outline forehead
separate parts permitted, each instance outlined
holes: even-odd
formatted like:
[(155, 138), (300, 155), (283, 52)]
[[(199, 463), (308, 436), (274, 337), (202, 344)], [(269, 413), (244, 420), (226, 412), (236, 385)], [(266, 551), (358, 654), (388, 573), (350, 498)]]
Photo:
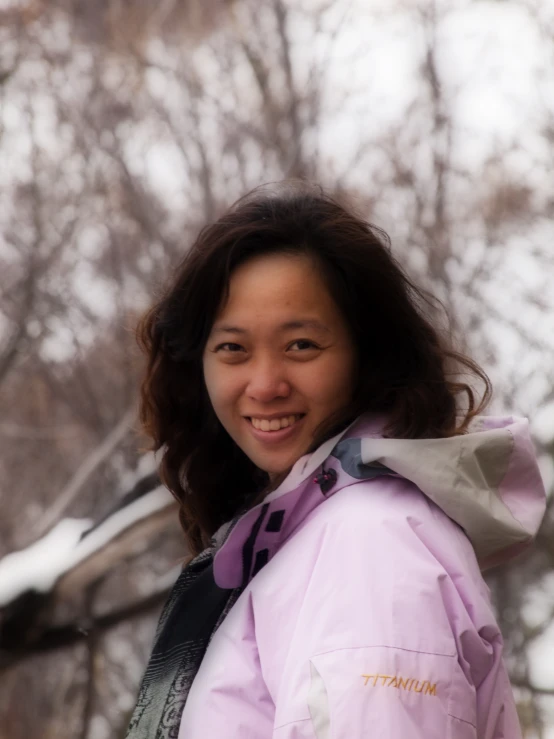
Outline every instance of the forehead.
[(316, 265), (310, 257), (282, 254), (258, 256), (239, 266), (230, 277), (228, 301), (220, 309), (217, 320), (227, 320), (232, 317), (245, 321), (275, 320), (281, 322), (292, 322), (302, 317), (307, 320), (309, 316), (330, 319), (338, 310)]

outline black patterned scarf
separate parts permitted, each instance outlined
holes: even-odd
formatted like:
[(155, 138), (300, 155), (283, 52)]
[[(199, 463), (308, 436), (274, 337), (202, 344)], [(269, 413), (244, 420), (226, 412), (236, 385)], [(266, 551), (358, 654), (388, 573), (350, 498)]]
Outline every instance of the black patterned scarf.
[(155, 636), (153, 649), (141, 684), (137, 701), (125, 739), (177, 739), (183, 710), (191, 686), (212, 637), (244, 589), (244, 585), (234, 589), (222, 589), (216, 585), (213, 573), (213, 561), (215, 553), (223, 544), (242, 515), (241, 513), (219, 529), (211, 540), (210, 545), (186, 566), (177, 580), (162, 611)]

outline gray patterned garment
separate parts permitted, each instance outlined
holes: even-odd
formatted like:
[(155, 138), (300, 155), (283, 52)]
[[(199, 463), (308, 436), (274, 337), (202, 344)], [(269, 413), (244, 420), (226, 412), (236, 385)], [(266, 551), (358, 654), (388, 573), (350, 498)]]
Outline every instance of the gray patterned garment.
[(222, 589), (216, 585), (213, 575), (213, 559), (216, 551), (222, 546), (234, 526), (241, 517), (242, 513), (221, 527), (210, 541), (210, 545), (187, 565), (177, 580), (162, 611), (156, 633), (153, 650), (142, 681), (136, 704), (125, 739), (177, 739), (183, 710), (190, 688), (212, 637), (238, 598), (244, 588)]

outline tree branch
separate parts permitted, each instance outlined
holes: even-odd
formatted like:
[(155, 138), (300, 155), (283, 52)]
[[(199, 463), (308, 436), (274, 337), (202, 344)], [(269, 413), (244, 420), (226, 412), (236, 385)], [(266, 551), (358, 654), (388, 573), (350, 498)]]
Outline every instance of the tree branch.
[(89, 639), (92, 632), (97, 636), (102, 634), (121, 623), (146, 614), (162, 605), (169, 595), (171, 588), (165, 588), (146, 597), (106, 614), (96, 617), (89, 623), (78, 624), (71, 623), (53, 627), (43, 632), (39, 638), (25, 648), (11, 651), (5, 649), (0, 652), (0, 670), (9, 668), (37, 654), (42, 654), (73, 646)]
[(119, 422), (96, 449), (83, 461), (69, 482), (62, 491), (54, 503), (42, 516), (33, 533), (36, 538), (42, 536), (61, 516), (67, 508), (78, 496), (82, 488), (99, 466), (105, 462), (128, 432), (129, 428), (136, 416), (136, 410), (133, 406), (127, 411)]

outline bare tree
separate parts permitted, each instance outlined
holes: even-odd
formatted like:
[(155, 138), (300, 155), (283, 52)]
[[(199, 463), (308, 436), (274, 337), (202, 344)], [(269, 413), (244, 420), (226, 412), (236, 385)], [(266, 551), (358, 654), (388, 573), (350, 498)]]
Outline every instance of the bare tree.
[[(8, 736), (102, 737), (122, 733), (146, 659), (157, 614), (184, 553), (171, 497), (161, 498), (152, 469), (145, 469), (135, 418), (141, 363), (132, 332), (137, 319), (201, 226), (242, 193), (260, 183), (292, 176), (316, 179), (338, 194), (353, 197), (368, 216), (391, 233), (395, 252), (422, 284), (438, 294), (456, 320), (451, 327), (462, 343), (488, 367), (499, 388), (497, 405), (529, 413), (552, 400), (552, 377), (530, 391), (537, 368), (546, 370), (554, 349), (544, 318), (553, 306), (547, 278), (553, 260), (535, 223), (550, 217), (552, 205), (532, 178), (523, 179), (512, 161), (527, 155), (518, 141), (491, 151), (479, 173), (464, 157), (464, 132), (455, 103), (464, 90), (449, 77), (443, 31), (453, 10), (435, 2), (395, 3), (371, 16), (376, 24), (387, 14), (407, 18), (419, 49), (417, 83), (402, 115), (383, 130), (366, 126), (373, 107), (371, 49), (352, 44), (348, 62), (364, 72), (359, 91), (346, 76), (339, 86), (333, 76), (339, 52), (355, 24), (371, 22), (354, 4), (224, 1), (84, 3), (58, 0), (19, 6), (0, 15), (0, 157), (9, 164), (0, 184), (4, 207), (0, 213), (0, 388), (2, 448), (0, 502), (0, 592), (3, 563), (18, 549), (22, 557), (49, 539), (61, 546), (60, 525), (75, 536), (49, 580), (22, 582), (0, 606), (1, 667), (0, 726)], [(550, 510), (535, 550), (516, 566), (490, 575), (525, 730), (541, 730), (548, 693), (530, 680), (529, 646), (542, 637), (551, 617), (531, 625), (524, 605), (532, 593), (545, 588), (552, 559), (552, 519)], [(347, 158), (334, 157), (327, 133), (354, 99), (365, 101), (356, 116), (356, 142)], [(543, 290), (510, 281), (506, 256), (518, 248), (545, 273)], [(160, 505), (135, 518), (133, 505), (150, 495)], [(544, 110), (538, 134), (551, 143), (551, 116)], [(508, 342), (528, 361), (506, 360), (504, 343)], [(534, 16), (545, 35), (550, 22), (542, 13)], [(544, 457), (554, 457), (551, 440), (540, 447)], [(497, 299), (509, 289), (510, 311)], [(60, 677), (57, 689), (45, 687), (53, 674)], [(38, 709), (30, 716), (23, 708), (30, 699)]]

